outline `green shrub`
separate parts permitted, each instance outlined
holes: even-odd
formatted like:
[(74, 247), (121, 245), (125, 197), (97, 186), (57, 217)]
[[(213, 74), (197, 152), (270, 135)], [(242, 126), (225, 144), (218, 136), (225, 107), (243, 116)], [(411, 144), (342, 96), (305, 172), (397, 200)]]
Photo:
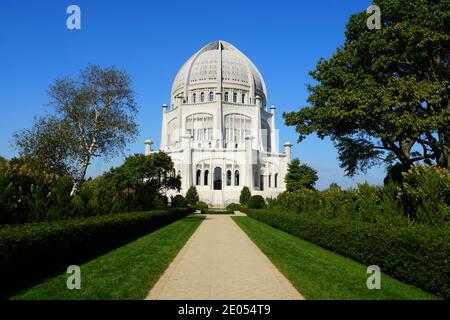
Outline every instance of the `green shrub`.
[(251, 209), (261, 209), (266, 207), (265, 201), (263, 197), (259, 195), (255, 195), (251, 197), (248, 202), (248, 207)]
[(246, 205), (250, 199), (251, 198), (251, 194), (250, 189), (246, 186), (245, 185), (241, 191), (240, 197), (239, 201), (241, 205)]
[(441, 225), (449, 222), (450, 218), (450, 171), (431, 166), (425, 166), (417, 165), (403, 175), (403, 182), (399, 196), (410, 219), (417, 221), (417, 222), (432, 225)]
[(41, 221), (64, 218), (70, 215), (70, 207), (67, 205), (70, 201), (71, 180), (67, 177), (61, 177), (34, 170), (31, 166), (21, 163), (4, 162), (0, 164), (0, 225), (24, 223), (35, 221)]
[(196, 210), (198, 210), (202, 212), (203, 212), (207, 211), (209, 207), (207, 206), (209, 205), (204, 202), (201, 202), (201, 201), (197, 203), (195, 207), (196, 207)]
[(241, 211), (241, 207), (243, 207), (239, 204), (235, 203), (231, 203), (225, 208), (229, 211)]
[(0, 295), (28, 284), (32, 281), (56, 272), (63, 272), (69, 265), (78, 264), (100, 253), (127, 242), (131, 239), (142, 235), (187, 215), (191, 211), (180, 209), (166, 210), (106, 215), (102, 216), (64, 221), (37, 223), (4, 228), (0, 229)]
[(166, 209), (168, 208), (168, 200), (167, 196), (158, 194), (153, 200), (152, 208), (159, 210)]
[(188, 205), (185, 198), (181, 195), (176, 195), (176, 196), (172, 198), (171, 203), (171, 207), (174, 208), (187, 208)]
[(161, 153), (155, 153), (150, 156), (138, 155), (128, 157), (123, 165), (109, 171), (94, 179), (83, 182), (76, 197), (69, 197), (74, 181), (68, 176), (60, 176), (37, 169), (28, 163), (26, 159), (16, 159), (0, 162), (0, 226), (33, 222), (61, 220), (77, 217), (84, 217), (122, 212), (144, 211), (159, 208), (167, 208), (167, 199), (161, 194), (161, 190), (178, 189), (181, 185), (180, 178), (172, 175), (173, 164), (167, 154)]
[(272, 210), (250, 210), (247, 214), (251, 217), (342, 255), (353, 259), (367, 265), (378, 265), (382, 271), (398, 279), (420, 287), (427, 291), (438, 294), (448, 299), (450, 298), (450, 265), (449, 261), (450, 253), (450, 230), (444, 228), (438, 229), (427, 226), (403, 227), (394, 227), (381, 224), (335, 219), (318, 219), (295, 214)]
[(188, 190), (186, 194), (186, 201), (188, 205), (196, 205), (199, 200), (199, 196), (197, 190), (195, 186), (191, 186)]
[(405, 175), (403, 186), (390, 182), (383, 186), (371, 186), (366, 183), (358, 184), (357, 188), (343, 190), (336, 185), (332, 185), (327, 190), (321, 191), (302, 189), (292, 192), (283, 192), (274, 199), (268, 199), (269, 208), (280, 209), (300, 214), (305, 217), (353, 220), (376, 223), (381, 223), (394, 226), (411, 226), (418, 223), (435, 226), (450, 226), (450, 179), (447, 170), (437, 170), (433, 168), (416, 167)]
[(234, 211), (226, 210), (208, 210), (206, 211), (202, 211), (202, 214), (220, 214), (218, 215), (227, 214), (234, 214)]

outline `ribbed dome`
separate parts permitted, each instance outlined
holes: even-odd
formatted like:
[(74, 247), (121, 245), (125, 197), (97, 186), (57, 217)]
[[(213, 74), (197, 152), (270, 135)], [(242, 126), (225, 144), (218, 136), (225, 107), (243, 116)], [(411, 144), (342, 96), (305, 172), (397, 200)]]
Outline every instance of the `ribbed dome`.
[(263, 101), (266, 102), (267, 96), (265, 83), (260, 73), (256, 67), (245, 55), (232, 45), (223, 41), (216, 41), (207, 45), (200, 50), (185, 63), (178, 73), (173, 84), (171, 96), (173, 104), (175, 97), (181, 96), (185, 98), (192, 92), (198, 91), (204, 89), (223, 93), (227, 88), (240, 89), (248, 91), (250, 97), (261, 96)]

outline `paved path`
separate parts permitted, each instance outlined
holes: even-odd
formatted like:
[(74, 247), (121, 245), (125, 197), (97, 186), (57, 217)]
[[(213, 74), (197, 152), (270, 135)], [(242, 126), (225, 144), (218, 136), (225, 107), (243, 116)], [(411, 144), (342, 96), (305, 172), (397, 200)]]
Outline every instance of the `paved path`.
[(212, 300), (259, 299), (264, 300), (273, 299), (277, 300), (304, 299), (289, 282), (273, 265), (268, 259), (228, 215), (207, 215), (205, 220), (201, 224), (150, 292), (146, 299), (152, 300), (156, 299), (167, 300), (181, 299), (190, 300)]

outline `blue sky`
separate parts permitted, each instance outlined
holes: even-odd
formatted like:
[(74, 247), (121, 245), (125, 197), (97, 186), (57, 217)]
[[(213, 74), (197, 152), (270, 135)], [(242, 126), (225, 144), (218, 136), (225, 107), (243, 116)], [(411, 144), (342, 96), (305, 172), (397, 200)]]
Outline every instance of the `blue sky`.
[[(294, 143), (293, 156), (317, 169), (320, 178), (317, 186), (321, 189), (334, 182), (346, 187), (365, 181), (376, 184), (382, 183), (385, 168), (376, 168), (352, 179), (346, 177), (337, 160), (337, 153), (330, 140), (321, 140), (312, 135), (298, 145), (294, 127), (284, 127), (282, 113), (296, 110), (305, 105), (308, 95), (306, 84), (313, 82), (308, 73), (321, 57), (328, 58), (344, 40), (345, 25), (350, 15), (364, 10), (371, 4), (369, 0), (261, 1), (164, 1), (42, 0), (38, 1), (2, 0), (0, 6), (0, 155), (9, 158), (17, 154), (11, 146), (11, 138), (14, 131), (32, 126), (33, 117), (47, 113), (47, 88), (53, 80), (67, 75), (74, 76), (90, 63), (106, 66), (113, 65), (128, 72), (133, 77), (133, 84), (140, 109), (137, 119), (141, 132), (135, 143), (129, 145), (126, 154), (143, 153), (143, 141), (150, 138), (159, 146), (160, 138), (162, 103), (169, 103), (171, 85), (178, 70), (186, 60), (205, 44), (220, 39), (230, 42), (250, 58), (261, 72), (267, 84), (269, 103), (277, 106), (277, 125), (280, 129), (280, 143), (290, 141)], [(74, 3), (81, 8), (81, 30), (67, 30), (66, 25), (66, 8)], [(97, 160), (88, 172), (92, 177), (122, 162), (123, 157), (119, 155), (108, 164)]]

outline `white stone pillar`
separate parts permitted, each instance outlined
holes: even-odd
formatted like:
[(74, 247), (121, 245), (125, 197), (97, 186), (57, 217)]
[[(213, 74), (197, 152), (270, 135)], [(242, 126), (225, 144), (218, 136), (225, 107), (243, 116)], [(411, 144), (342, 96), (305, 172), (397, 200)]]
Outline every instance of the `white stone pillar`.
[(185, 126), (185, 122), (183, 118), (182, 107), (182, 105), (183, 97), (179, 97), (179, 103), (177, 112), (178, 124), (178, 129), (175, 135), (176, 138), (175, 141), (178, 141), (178, 147), (182, 146), (182, 137), (185, 133), (184, 130)]
[(250, 190), (253, 190), (253, 158), (252, 141), (253, 137), (245, 137), (245, 167), (244, 172), (245, 170), (245, 175), (243, 181), (243, 185), (249, 187)]
[(168, 108), (166, 104), (163, 104), (162, 107), (163, 111), (162, 118), (162, 124), (160, 149), (163, 149), (167, 147), (167, 122), (166, 118), (167, 108)]
[(275, 121), (275, 113), (276, 107), (272, 105), (270, 108), (270, 113), (272, 114), (271, 123), (271, 152), (273, 153), (277, 153), (278, 151), (276, 134)]
[(256, 131), (255, 134), (255, 146), (256, 150), (262, 150), (261, 143), (262, 139), (261, 138), (261, 115), (262, 101), (260, 96), (256, 96), (255, 98), (256, 102), (256, 119), (255, 117), (256, 124), (254, 127)]
[(291, 158), (291, 149), (293, 145), (289, 142), (286, 142), (284, 145), (285, 149), (286, 159), (287, 164), (289, 164), (290, 163), (292, 159)]
[(147, 156), (151, 154), (153, 150), (152, 149), (153, 141), (149, 140), (146, 140), (145, 143), (145, 156)]
[(214, 117), (214, 131), (213, 136), (214, 138), (213, 147), (216, 148), (216, 144), (219, 143), (219, 148), (223, 148), (224, 144), (223, 143), (223, 110), (222, 93), (220, 92), (216, 92), (216, 98), (217, 108)]
[(182, 168), (182, 185), (184, 193), (186, 193), (189, 187), (192, 186), (192, 170), (193, 172), (192, 165), (192, 158), (191, 141), (191, 137), (188, 135), (183, 135), (182, 138), (183, 157)]

